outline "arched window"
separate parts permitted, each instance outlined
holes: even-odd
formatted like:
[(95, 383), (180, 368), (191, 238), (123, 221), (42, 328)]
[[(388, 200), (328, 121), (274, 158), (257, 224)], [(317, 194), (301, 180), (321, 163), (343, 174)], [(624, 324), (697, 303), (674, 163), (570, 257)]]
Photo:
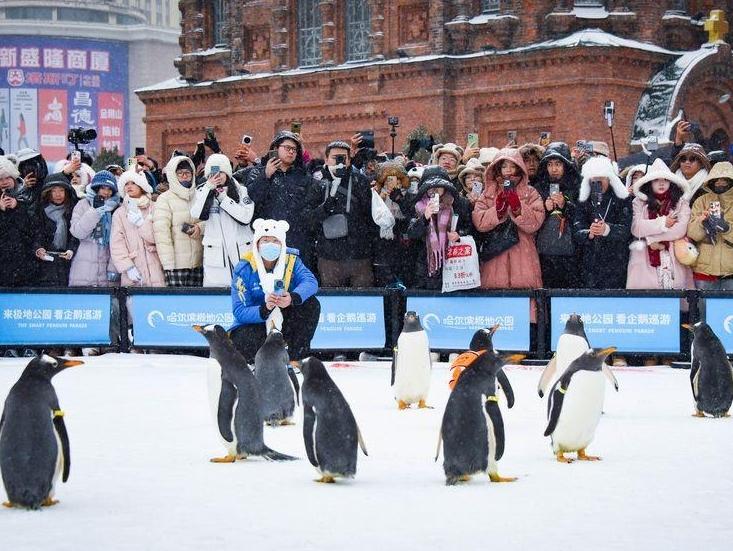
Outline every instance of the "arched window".
[(213, 35), (213, 45), (226, 43), (226, 38), (224, 35), (224, 25), (225, 21), (224, 6), (224, 0), (214, 0), (212, 3)]
[(369, 39), (370, 29), (370, 17), (369, 2), (366, 0), (346, 0), (346, 23), (345, 27), (346, 39), (346, 61), (356, 61), (368, 59), (370, 52), (370, 43)]
[(298, 66), (311, 66), (320, 64), (322, 59), (321, 52), (321, 41), (322, 25), (319, 7), (319, 0), (298, 0)]

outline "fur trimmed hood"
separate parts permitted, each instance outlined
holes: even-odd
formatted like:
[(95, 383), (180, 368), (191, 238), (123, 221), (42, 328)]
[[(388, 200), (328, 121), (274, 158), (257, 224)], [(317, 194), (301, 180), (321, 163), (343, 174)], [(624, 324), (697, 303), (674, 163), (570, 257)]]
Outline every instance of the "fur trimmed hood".
[(683, 178), (673, 173), (662, 159), (657, 158), (647, 170), (645, 175), (643, 176), (633, 184), (633, 189), (634, 195), (644, 201), (648, 201), (648, 196), (641, 191), (641, 187), (645, 184), (653, 181), (657, 179), (661, 179), (668, 180), (671, 184), (675, 185), (681, 189), (683, 193), (683, 197), (687, 198), (689, 187), (687, 181)]
[(630, 196), (625, 185), (616, 173), (613, 163), (608, 157), (598, 156), (589, 158), (583, 165), (582, 170), (582, 178), (578, 200), (583, 203), (590, 197), (590, 183), (591, 179), (599, 177), (605, 177), (609, 179), (610, 186), (613, 190), (614, 194), (620, 199), (625, 199)]

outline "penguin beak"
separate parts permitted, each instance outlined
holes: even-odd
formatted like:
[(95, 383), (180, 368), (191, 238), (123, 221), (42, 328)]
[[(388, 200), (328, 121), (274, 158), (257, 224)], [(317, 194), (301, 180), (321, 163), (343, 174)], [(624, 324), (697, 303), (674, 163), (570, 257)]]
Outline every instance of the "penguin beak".
[(497, 323), (489, 329), (489, 333), (492, 335), (500, 328), (500, 324), (498, 323)]
[(684, 323), (686, 324), (681, 324), (681, 326), (691, 332), (693, 332), (693, 327), (691, 325)]
[(617, 347), (609, 347), (599, 350), (595, 353), (596, 357), (603, 358), (605, 359), (608, 356), (613, 353), (617, 350)]
[(64, 368), (68, 368), (83, 365), (84, 363), (83, 361), (77, 360), (63, 360), (60, 365), (60, 367)]
[(504, 363), (507, 364), (517, 364), (521, 362), (526, 356), (527, 355), (521, 354), (513, 354), (504, 358)]
[(199, 325), (193, 325), (192, 328), (195, 331), (199, 333), (203, 333), (203, 327)]

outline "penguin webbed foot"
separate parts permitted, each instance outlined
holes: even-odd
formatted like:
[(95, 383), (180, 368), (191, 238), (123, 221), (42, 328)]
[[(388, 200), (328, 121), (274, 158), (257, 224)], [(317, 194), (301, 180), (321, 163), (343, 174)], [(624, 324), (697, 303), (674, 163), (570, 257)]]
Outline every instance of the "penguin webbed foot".
[(434, 407), (432, 406), (427, 405), (425, 400), (419, 400), (418, 404), (418, 408), (421, 409), (434, 409)]
[(702, 411), (696, 410), (692, 415), (692, 417), (703, 418), (705, 417), (705, 415)]
[(569, 458), (564, 456), (564, 452), (557, 452), (556, 455), (556, 460), (559, 462), (569, 464), (575, 461), (571, 458)]
[(42, 507), (50, 507), (55, 505), (59, 503), (59, 500), (52, 499), (51, 497), (48, 497), (42, 501), (41, 504)]
[(14, 508), (15, 506), (12, 502), (8, 501), (6, 501), (2, 503), (3, 507), (8, 508)]
[(401, 400), (398, 400), (398, 409), (400, 410), (404, 410), (409, 408), (410, 406), (410, 404)]
[(329, 475), (323, 475), (320, 479), (316, 479), (315, 482), (320, 483), (332, 484), (336, 482), (334, 477)]
[(580, 461), (601, 461), (601, 457), (599, 456), (594, 456), (588, 455), (585, 453), (585, 449), (582, 449), (577, 452), (577, 459)]
[(221, 457), (215, 457), (210, 459), (210, 462), (215, 463), (232, 463), (236, 462), (237, 458), (236, 456), (228, 454), (228, 455)]
[(503, 477), (501, 476), (497, 473), (489, 473), (489, 477), (491, 482), (504, 483), (515, 482), (517, 479), (517, 477)]

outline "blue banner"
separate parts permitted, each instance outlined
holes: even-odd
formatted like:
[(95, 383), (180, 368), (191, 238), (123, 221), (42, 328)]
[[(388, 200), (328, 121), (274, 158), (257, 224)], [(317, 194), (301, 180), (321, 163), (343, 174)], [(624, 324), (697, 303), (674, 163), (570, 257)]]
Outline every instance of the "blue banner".
[(386, 337), (384, 315), (384, 300), (382, 296), (318, 296), (321, 306), (321, 312), (317, 329), (310, 348), (317, 349), (363, 349), (384, 348)]
[(133, 333), (133, 345), (142, 347), (147, 346), (166, 346), (207, 347), (208, 345), (204, 337), (191, 328), (196, 324), (200, 325), (219, 324), (228, 330), (234, 321), (230, 295), (132, 295), (129, 307), (132, 313)]
[(565, 324), (571, 314), (579, 314), (583, 320), (586, 334), (592, 347), (599, 348), (614, 346), (621, 352), (680, 353), (680, 299), (663, 297), (654, 298), (634, 297), (551, 297), (551, 349), (556, 350), (558, 337), (564, 332)]
[(0, 294), (0, 345), (42, 345), (46, 346), (71, 344), (78, 345), (110, 345), (110, 330), (111, 296), (106, 294), (13, 294)]
[(494, 347), (498, 350), (528, 351), (530, 346), (530, 299), (526, 297), (453, 297), (449, 296), (419, 297), (410, 296), (407, 300), (407, 310), (417, 312), (420, 316), (421, 322), (427, 333), (431, 349), (450, 350), (467, 350), (471, 339), (477, 329), (494, 326), (498, 322), (500, 326), (493, 339)]
[(727, 353), (733, 352), (733, 298), (706, 298), (704, 301), (705, 320), (721, 341)]

